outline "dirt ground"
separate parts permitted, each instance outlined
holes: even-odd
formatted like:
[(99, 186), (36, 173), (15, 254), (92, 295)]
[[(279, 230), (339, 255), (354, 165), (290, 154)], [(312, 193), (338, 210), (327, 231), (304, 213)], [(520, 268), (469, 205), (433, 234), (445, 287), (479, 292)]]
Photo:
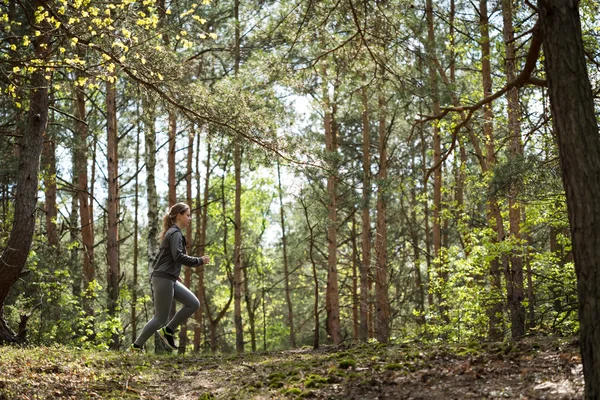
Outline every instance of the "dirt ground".
[(286, 398), (341, 399), (542, 399), (581, 399), (583, 395), (583, 374), (577, 341), (540, 338), (509, 344), (487, 344), (475, 349), (463, 346), (423, 346), (411, 345), (397, 346), (367, 345), (342, 349), (328, 348), (316, 351), (306, 349), (258, 355), (249, 355), (219, 363), (214, 360), (191, 372), (173, 380), (161, 387), (163, 398), (182, 399), (215, 398), (263, 399)]
[(0, 348), (0, 399), (167, 399), (190, 400), (225, 399), (441, 399), (581, 399), (583, 395), (583, 375), (577, 339), (528, 338), (514, 343), (476, 343), (469, 345), (430, 344), (414, 343), (399, 345), (364, 344), (355, 346), (327, 347), (317, 350), (308, 349), (223, 356), (200, 354), (181, 355), (173, 354), (165, 355), (78, 351), (61, 347), (21, 349)]

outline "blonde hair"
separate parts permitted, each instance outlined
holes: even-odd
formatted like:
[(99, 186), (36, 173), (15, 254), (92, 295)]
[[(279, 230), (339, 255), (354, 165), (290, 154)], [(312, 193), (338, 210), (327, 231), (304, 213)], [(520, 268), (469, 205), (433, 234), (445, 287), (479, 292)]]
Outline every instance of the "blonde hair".
[(162, 231), (160, 235), (160, 240), (162, 241), (165, 235), (169, 228), (170, 228), (174, 225), (176, 221), (177, 215), (186, 213), (190, 208), (187, 204), (183, 203), (178, 203), (170, 207), (168, 214), (167, 212), (163, 217), (163, 226)]

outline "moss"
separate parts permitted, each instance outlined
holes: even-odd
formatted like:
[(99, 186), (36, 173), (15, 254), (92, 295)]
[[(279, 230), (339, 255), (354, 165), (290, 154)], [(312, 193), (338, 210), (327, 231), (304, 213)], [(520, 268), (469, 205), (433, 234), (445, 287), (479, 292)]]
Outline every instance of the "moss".
[(251, 382), (249, 385), (249, 387), (257, 388), (258, 389), (262, 388), (263, 384), (262, 381), (258, 380), (257, 381)]
[(387, 370), (396, 371), (404, 369), (404, 365), (399, 363), (393, 363), (385, 365), (384, 369)]
[(269, 385), (270, 388), (275, 389), (281, 388), (285, 385), (284, 384), (283, 382), (279, 380), (277, 380), (270, 382)]
[(215, 396), (211, 393), (204, 393), (198, 397), (198, 400), (210, 400), (215, 399)]
[(373, 387), (378, 386), (379, 382), (377, 380), (370, 378), (372, 379), (366, 379), (360, 382), (359, 385), (359, 386), (368, 387)]
[(306, 388), (317, 388), (324, 384), (328, 383), (328, 379), (323, 377), (319, 375), (311, 374), (305, 379), (304, 384)]
[(298, 396), (302, 394), (302, 390), (298, 388), (292, 387), (293, 388), (289, 388), (282, 390), (282, 394), (287, 395), (294, 396)]
[(338, 366), (339, 366), (340, 369), (344, 369), (355, 368), (356, 364), (356, 361), (352, 359), (345, 359), (340, 361)]
[(272, 380), (284, 380), (286, 376), (282, 373), (280, 372), (276, 372), (278, 373), (273, 373), (269, 375), (268, 374), (267, 380), (271, 381)]

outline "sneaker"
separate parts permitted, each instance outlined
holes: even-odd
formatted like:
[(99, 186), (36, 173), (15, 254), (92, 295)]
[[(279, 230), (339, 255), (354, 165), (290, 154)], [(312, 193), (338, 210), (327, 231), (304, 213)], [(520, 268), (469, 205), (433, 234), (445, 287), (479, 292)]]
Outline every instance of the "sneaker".
[(132, 343), (129, 349), (129, 352), (134, 353), (144, 353), (144, 351), (143, 347), (140, 347)]
[(162, 327), (158, 332), (158, 333), (160, 337), (168, 348), (173, 350), (177, 350), (178, 348), (175, 344), (174, 337), (174, 333), (169, 331), (171, 330), (166, 327)]

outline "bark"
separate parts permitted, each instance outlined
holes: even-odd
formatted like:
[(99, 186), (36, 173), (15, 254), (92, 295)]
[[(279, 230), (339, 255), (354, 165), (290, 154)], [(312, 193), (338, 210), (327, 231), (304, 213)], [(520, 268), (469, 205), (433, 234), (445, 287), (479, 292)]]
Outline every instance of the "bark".
[[(489, 18), (488, 17), (487, 0), (480, 0), (480, 6), (479, 10), (482, 58), (482, 75), (483, 93), (484, 97), (492, 95), (492, 82), (490, 58)], [(486, 103), (483, 107), (484, 120), (483, 127), (484, 140), (486, 144), (486, 164), (489, 171), (492, 171), (496, 162), (493, 126), (493, 121), (494, 117), (491, 103)], [(489, 337), (494, 340), (498, 340), (502, 338), (502, 302), (492, 300), (492, 304), (488, 310), (489, 324)], [(504, 231), (502, 219), (497, 198), (493, 197), (488, 200), (487, 218), (495, 233), (494, 241), (501, 241), (504, 237)], [(492, 291), (492, 299), (497, 298), (502, 293), (501, 282), (501, 266), (499, 257), (490, 262), (490, 275)]]
[(168, 126), (169, 148), (167, 160), (168, 170), (168, 197), (169, 207), (177, 203), (176, 178), (176, 164), (175, 160), (176, 144), (177, 122), (177, 114), (174, 107), (170, 107), (168, 114)]
[(237, 141), (234, 145), (234, 158), (235, 180), (235, 198), (234, 221), (234, 319), (236, 335), (236, 351), (242, 354), (244, 350), (243, 325), (241, 309), (242, 289), (243, 285), (242, 278), (242, 256), (241, 254), (242, 240), (241, 230), (242, 232), (241, 209), (241, 147)]
[(156, 130), (155, 126), (156, 118), (155, 109), (156, 105), (147, 92), (142, 97), (144, 114), (145, 144), (146, 185), (147, 214), (148, 224), (147, 251), (148, 266), (151, 268), (153, 259), (158, 253), (159, 244), (158, 240), (160, 223), (158, 207), (158, 198), (155, 179), (156, 159)]
[[(88, 131), (86, 113), (86, 108), (84, 88), (79, 86), (75, 86), (75, 115), (77, 119), (75, 124), (76, 138), (76, 148), (75, 167), (77, 175), (77, 194), (79, 202), (79, 212), (81, 224), (81, 235), (83, 247), (83, 288), (87, 295), (90, 283), (95, 280), (94, 252), (94, 234), (92, 224), (92, 218), (90, 206), (91, 200), (89, 196), (87, 163), (88, 161)], [(87, 315), (94, 315), (94, 310), (88, 298), (84, 303), (84, 307)], [(79, 73), (75, 76), (79, 77)]]
[[(206, 296), (206, 292), (204, 292), (204, 302), (210, 329), (210, 347), (213, 354), (217, 349), (217, 343), (216, 330), (219, 323), (229, 309), (230, 306), (234, 297), (234, 288), (235, 282), (229, 271), (228, 276), (230, 284), (230, 294), (228, 302), (213, 320), (213, 314), (211, 310)], [(221, 181), (221, 200), (223, 223), (223, 255), (226, 263), (225, 270), (230, 271), (231, 266), (229, 260), (230, 255), (227, 244), (228, 234), (228, 225), (225, 192), (225, 175), (223, 175)], [(226, 159), (223, 171), (227, 170), (228, 161)]]
[[(425, 247), (426, 275), (428, 284), (431, 283), (432, 262), (431, 261), (431, 246), (430, 223), (429, 201), (425, 200), (423, 214), (424, 212), (425, 236)], [(426, 146), (426, 140), (425, 142), (423, 131), (420, 129), (421, 149), (421, 157), (423, 166), (427, 165)], [(423, 177), (422, 193), (423, 197), (427, 198), (427, 186), (426, 171), (423, 171)], [(428, 296), (427, 298), (429, 307), (434, 307), (434, 300), (432, 291), (428, 289)]]
[[(527, 329), (530, 331), (534, 329), (536, 325), (535, 316), (535, 308), (536, 300), (534, 291), (533, 278), (533, 272), (531, 263), (531, 259), (529, 247), (527, 247), (525, 261), (525, 267), (527, 274), (527, 298), (528, 302), (527, 319)], [(532, 238), (529, 232), (526, 239), (527, 243), (531, 243), (533, 239)], [(523, 210), (523, 220), (526, 220), (525, 210)]]
[(585, 382), (585, 399), (600, 399), (600, 304), (598, 300), (600, 296), (600, 239), (597, 227), (600, 216), (600, 171), (600, 140), (594, 108), (594, 100), (587, 72), (577, 0), (539, 0), (538, 5), (544, 51), (544, 63), (547, 76), (553, 123), (558, 144), (563, 183), (565, 188), (572, 240), (573, 253), (577, 279), (579, 320), (580, 324), (580, 343)]
[(368, 339), (368, 311), (369, 289), (369, 274), (371, 253), (370, 224), (371, 171), (370, 156), (370, 120), (367, 91), (366, 86), (362, 90), (362, 102), (363, 106), (362, 121), (363, 153), (363, 182), (362, 205), (362, 231), (361, 236), (362, 258), (360, 268), (360, 332), (359, 334), (360, 340), (366, 342)]
[[(136, 173), (135, 178), (134, 211), (133, 257), (133, 272), (131, 292), (132, 293), (131, 308), (131, 321), (132, 333), (131, 331), (132, 342), (134, 342), (137, 337), (137, 311), (138, 289), (138, 280), (139, 244), (139, 220), (138, 216), (139, 208), (139, 173)], [(140, 154), (140, 135), (141, 127), (138, 121), (137, 127), (136, 138), (135, 163), (135, 170), (139, 172)], [(137, 108), (138, 119), (139, 117), (139, 102)]]
[(379, 172), (377, 186), (377, 223), (376, 248), (377, 260), (375, 285), (376, 299), (376, 338), (381, 343), (387, 343), (389, 340), (389, 335), (390, 313), (388, 299), (387, 246), (387, 223), (386, 219), (387, 205), (386, 193), (387, 177), (387, 139), (385, 102), (382, 93), (379, 98)]
[(283, 192), (281, 184), (281, 176), (279, 160), (277, 162), (278, 188), (280, 211), (280, 219), (282, 231), (283, 262), (284, 270), (284, 280), (286, 301), (288, 312), (288, 322), (290, 329), (290, 343), (292, 348), (296, 347), (293, 313), (293, 305), (291, 299), (290, 278), (288, 262), (287, 243), (285, 219), (285, 212), (283, 204)]
[[(256, 352), (257, 348), (256, 333), (256, 316), (255, 309), (253, 306), (252, 297), (250, 294), (248, 284), (248, 280), (244, 280), (244, 294), (248, 316), (248, 321), (250, 337), (250, 340), (252, 352)], [(243, 264), (248, 267), (247, 261)]]
[[(415, 270), (415, 284), (418, 296), (417, 307), (417, 311), (420, 313), (417, 319), (419, 326), (426, 328), (425, 311), (425, 289), (422, 277), (421, 268), (421, 261), (419, 243), (418, 223), (416, 209), (418, 204), (417, 201), (417, 196), (416, 185), (411, 185), (411, 200), (410, 231), (413, 250), (413, 255)], [(411, 170), (416, 171), (416, 167), (414, 153), (411, 153)]]
[(315, 259), (315, 241), (314, 228), (311, 224), (308, 210), (301, 193), (300, 202), (302, 206), (307, 227), (309, 231), (309, 258), (311, 262), (314, 287), (314, 303), (313, 312), (315, 320), (313, 342), (313, 349), (318, 349), (320, 344), (319, 325), (320, 325), (319, 312), (319, 282), (317, 270), (317, 263)]
[[(192, 208), (193, 201), (192, 192), (192, 177), (193, 147), (195, 135), (195, 130), (193, 124), (190, 128), (190, 132), (188, 136), (188, 148), (186, 168), (186, 203)], [(184, 321), (181, 325), (179, 339), (178, 353), (183, 354), (185, 353), (188, 341), (188, 330), (187, 321)], [(191, 290), (191, 279), (192, 275), (190, 267), (184, 267), (184, 285)], [(192, 225), (190, 222), (186, 229), (186, 236), (192, 244)]]
[(360, 339), (359, 338), (360, 323), (359, 318), (359, 304), (360, 302), (358, 289), (359, 287), (358, 282), (359, 276), (358, 278), (357, 266), (360, 266), (358, 253), (357, 238), (356, 210), (353, 210), (351, 232), (352, 254), (352, 300), (353, 342), (358, 343)]
[[(241, 256), (242, 242), (241, 197), (242, 186), (241, 183), (241, 147), (238, 139), (234, 144), (235, 193), (234, 228), (234, 319), (236, 335), (236, 350), (238, 354), (244, 352), (243, 324), (241, 310), (242, 284), (242, 254)], [(240, 29), (239, 12), (240, 0), (235, 0), (234, 5), (234, 20), (235, 26), (234, 49), (234, 55), (235, 63), (234, 68), (235, 76), (238, 76), (240, 64)]]
[[(200, 152), (199, 149), (200, 137), (198, 134), (197, 160), (196, 169), (198, 171), (197, 186), (197, 204), (202, 205), (198, 207), (197, 214), (197, 218), (200, 213), (201, 219), (197, 224), (197, 228), (199, 231), (197, 235), (198, 245), (198, 252), (199, 256), (205, 255), (206, 239), (206, 234), (208, 219), (207, 209), (208, 209), (210, 177), (211, 166), (210, 162), (211, 158), (211, 143), (207, 138), (207, 147), (206, 170), (204, 182), (203, 199), (200, 199), (200, 177), (198, 161)], [(204, 326), (203, 309), (201, 306), (196, 315), (197, 324), (194, 339), (194, 351), (200, 351), (201, 337), (204, 331)], [(208, 307), (205, 300), (204, 265), (198, 267), (198, 287), (197, 291), (199, 299)]]
[(53, 248), (57, 247), (59, 243), (57, 231), (57, 217), (58, 213), (57, 204), (56, 165), (56, 146), (55, 135), (45, 131), (45, 140), (43, 145), (42, 156), (45, 203), (45, 222), (47, 235), (48, 245)]
[[(442, 178), (441, 153), (441, 136), (440, 129), (437, 123), (433, 125), (433, 148), (434, 152), (433, 161), (436, 167), (434, 173), (433, 202), (433, 245), (435, 261), (438, 272), (438, 276), (442, 283), (442, 288), (438, 293), (438, 304), (441, 316), (446, 321), (448, 317), (447, 310), (443, 296), (444, 291), (443, 286), (448, 277), (446, 272), (442, 265), (441, 252), (442, 245), (441, 230), (441, 200)], [(434, 28), (434, 22), (432, 0), (427, 0), (426, 5), (426, 14), (428, 30), (428, 41), (427, 46), (430, 59), (436, 58), (435, 52), (436, 40)], [(440, 106), (437, 71), (435, 67), (430, 66), (429, 71), (429, 82), (431, 86), (432, 106), (432, 110), (435, 115), (439, 114), (440, 110)]]
[[(29, 96), (29, 109), (20, 144), (19, 166), (14, 204), (14, 221), (6, 245), (0, 256), (0, 318), (0, 343), (12, 342), (16, 341), (16, 335), (7, 324), (4, 318), (4, 305), (10, 289), (19, 278), (27, 261), (32, 242), (35, 225), (35, 213), (37, 205), (38, 185), (41, 152), (43, 147), (44, 134), (47, 127), (49, 103), (48, 87), (49, 83), (44, 77), (45, 71), (37, 70), (32, 73), (30, 82), (31, 88)], [(35, 27), (41, 31), (41, 35), (34, 37), (34, 47), (37, 59), (45, 59), (51, 51), (46, 22), (40, 27)], [(34, 10), (43, 4), (42, 0), (34, 1)]]
[[(524, 295), (523, 268), (523, 257), (519, 251), (512, 251), (510, 258), (510, 266), (505, 275), (507, 290), (511, 295), (507, 300), (511, 323), (511, 333), (513, 338), (518, 338), (525, 335), (525, 325), (526, 313), (523, 305)], [(521, 128), (519, 120), (519, 93), (517, 88), (513, 88), (507, 92), (508, 129), (510, 138), (509, 149), (509, 160), (517, 160), (523, 156), (523, 149), (521, 141)], [(503, 34), (506, 54), (505, 67), (507, 82), (511, 82), (516, 79), (515, 64), (516, 55), (514, 39), (512, 0), (502, 0), (503, 26)], [(508, 191), (510, 235), (514, 243), (520, 243), (521, 239), (520, 227), (521, 217), (521, 206), (517, 199), (522, 180), (517, 178), (517, 182), (513, 183)]]
[[(327, 236), (328, 248), (328, 257), (326, 299), (327, 321), (327, 331), (334, 345), (341, 344), (341, 338), (338, 279), (337, 262), (337, 195), (336, 184), (337, 180), (336, 173), (337, 169), (336, 164), (335, 157), (337, 153), (337, 144), (336, 129), (334, 121), (334, 115), (330, 101), (326, 83), (323, 84), (324, 120), (326, 151), (331, 160), (329, 165), (331, 169), (327, 182), (328, 206), (327, 204), (328, 214)], [(326, 79), (326, 70), (324, 66), (322, 75), (325, 83)]]
[[(79, 246), (72, 246), (70, 250), (70, 261), (69, 266), (71, 275), (73, 276), (73, 296), (76, 298), (81, 298), (82, 280), (79, 255)], [(69, 217), (69, 239), (70, 243), (79, 243), (78, 214), (79, 216), (78, 195), (76, 191), (72, 192)], [(78, 186), (78, 177), (75, 168), (77, 164), (75, 150), (71, 154), (72, 178), (73, 182), (72, 183), (75, 188)]]
[[(118, 232), (119, 216), (118, 151), (117, 114), (116, 113), (116, 93), (115, 81), (106, 83), (107, 134), (107, 170), (108, 188), (107, 211), (108, 215), (107, 240), (107, 260), (108, 264), (107, 268), (108, 312), (111, 317), (117, 317), (118, 313), (119, 286), (120, 276), (119, 253), (119, 236)], [(117, 350), (119, 337), (116, 333), (113, 337), (112, 347)]]

